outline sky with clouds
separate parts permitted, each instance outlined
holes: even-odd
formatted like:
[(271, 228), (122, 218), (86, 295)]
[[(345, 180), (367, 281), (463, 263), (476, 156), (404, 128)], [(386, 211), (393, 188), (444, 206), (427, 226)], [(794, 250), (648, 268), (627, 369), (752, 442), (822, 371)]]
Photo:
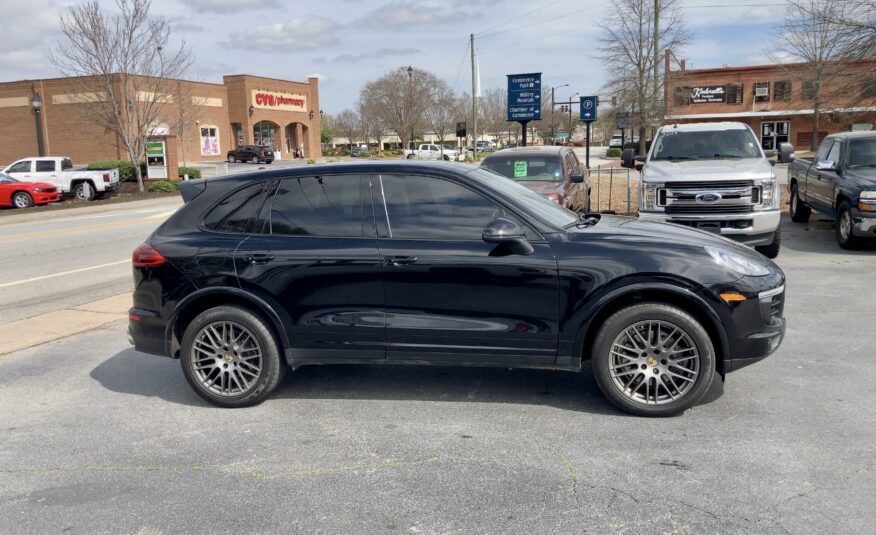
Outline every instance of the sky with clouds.
[[(321, 107), (334, 114), (355, 102), (364, 83), (394, 68), (410, 65), (433, 72), (460, 91), (471, 90), (471, 70), (467, 55), (469, 34), (476, 33), (482, 88), (505, 87), (505, 74), (542, 71), (544, 86), (570, 85), (557, 91), (557, 100), (576, 94), (598, 93), (606, 74), (597, 57), (606, 16), (615, 4), (610, 0), (360, 0), (153, 0), (152, 12), (172, 20), (174, 39), (184, 39), (197, 58), (190, 79), (219, 83), (223, 74), (250, 74), (302, 81), (309, 76), (319, 75)], [(767, 63), (766, 52), (775, 38), (772, 29), (784, 16), (783, 4), (753, 0), (679, 0), (686, 26), (693, 36), (690, 45), (676, 54), (696, 68)], [(58, 76), (44, 53), (58, 41), (58, 18), (76, 0), (0, 0), (4, 23), (0, 49), (0, 82)], [(99, 0), (108, 9), (114, 9), (114, 0)]]

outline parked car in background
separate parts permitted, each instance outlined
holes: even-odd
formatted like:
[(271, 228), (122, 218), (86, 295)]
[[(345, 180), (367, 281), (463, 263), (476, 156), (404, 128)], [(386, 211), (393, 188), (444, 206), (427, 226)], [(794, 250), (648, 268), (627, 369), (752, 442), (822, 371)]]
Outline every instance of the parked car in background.
[(405, 159), (434, 160), (448, 160), (456, 159), (459, 153), (456, 149), (447, 149), (440, 145), (432, 144), (421, 144), (417, 150), (404, 150), (402, 156)]
[(676, 415), (699, 401), (716, 378), (766, 357), (778, 348), (784, 336), (784, 274), (773, 262), (731, 241), (687, 228), (607, 215), (578, 215), (515, 182), (478, 166), (396, 161), (311, 166), (182, 182), (183, 205), (133, 252), (134, 289), (128, 336), (137, 350), (180, 359), (185, 378), (197, 394), (217, 406), (238, 407), (256, 404), (274, 392), (289, 367), (338, 363), (409, 363), (547, 368), (578, 372), (590, 360), (598, 386), (623, 411), (646, 416)]
[(835, 220), (836, 239), (840, 246), (846, 249), (858, 248), (866, 238), (876, 238), (876, 132), (850, 132), (826, 136), (812, 160), (804, 159), (796, 160), (789, 168), (790, 211), (792, 220), (796, 222), (807, 222), (813, 209)]
[(369, 152), (369, 147), (365, 144), (358, 144), (360, 145), (355, 145), (351, 147), (350, 154), (353, 157), (360, 157)]
[(15, 179), (4, 173), (0, 173), (0, 206), (5, 207), (25, 208), (36, 205), (42, 205), (61, 200), (59, 191), (56, 186), (47, 183), (33, 182), (23, 182)]
[[(717, 122), (666, 125), (660, 128), (647, 156), (636, 156), (634, 148), (625, 150), (620, 158), (623, 167), (640, 169), (639, 218), (646, 220), (675, 223), (701, 229), (731, 238), (753, 247), (769, 258), (775, 258), (779, 253), (781, 240), (780, 219), (781, 213), (777, 178), (768, 156), (776, 156), (776, 151), (764, 152), (750, 126), (737, 122)], [(779, 160), (787, 163), (793, 159), (793, 146), (784, 143)]]
[(274, 152), (270, 147), (258, 145), (241, 145), (235, 149), (228, 151), (227, 156), (228, 163), (241, 162), (247, 162), (255, 164), (265, 163), (270, 164), (274, 159)]
[(617, 134), (612, 136), (607, 147), (612, 148), (622, 148), (624, 141), (622, 134)]
[(118, 169), (100, 170), (91, 171), (83, 167), (75, 167), (69, 157), (34, 157), (19, 160), (4, 169), (3, 172), (14, 179), (25, 182), (39, 182), (53, 185), (63, 194), (73, 194), (77, 199), (88, 201), (99, 198), (118, 189), (120, 185)]
[(533, 146), (500, 150), (486, 157), (482, 163), (483, 167), (520, 183), (544, 197), (573, 211), (589, 212), (591, 187), (589, 172), (580, 163), (572, 148), (557, 146)]

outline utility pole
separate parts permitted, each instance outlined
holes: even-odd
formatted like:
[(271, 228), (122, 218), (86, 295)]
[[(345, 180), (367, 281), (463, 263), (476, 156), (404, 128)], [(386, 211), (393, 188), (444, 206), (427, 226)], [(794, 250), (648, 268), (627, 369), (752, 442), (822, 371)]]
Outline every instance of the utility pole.
[(471, 65), (472, 71), (472, 139), (473, 161), (477, 161), (478, 156), (477, 153), (477, 103), (476, 86), (477, 82), (476, 77), (477, 75), (476, 70), (474, 40), (474, 35), (473, 32), (470, 36)]
[(658, 111), (659, 98), (658, 94), (659, 88), (659, 24), (660, 2), (659, 0), (654, 0), (654, 16), (653, 39), (653, 81), (654, 107), (655, 118)]

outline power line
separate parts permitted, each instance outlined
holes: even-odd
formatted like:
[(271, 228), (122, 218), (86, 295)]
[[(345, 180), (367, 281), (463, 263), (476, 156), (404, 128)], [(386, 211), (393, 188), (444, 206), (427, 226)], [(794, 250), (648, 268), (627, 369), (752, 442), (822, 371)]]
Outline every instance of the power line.
[(490, 27), (474, 34), (478, 37), (479, 35), (499, 27), (503, 26), (508, 23), (513, 21), (518, 20), (524, 17), (542, 10), (560, 3), (565, 0), (557, 0), (549, 4), (544, 5), (515, 17), (508, 19), (503, 22)]
[(550, 22), (564, 18), (586, 11), (592, 10), (593, 6), (588, 6), (588, 7), (562, 14), (556, 17), (535, 22), (512, 28), (491, 33), (481, 36), (481, 39), (483, 39), (502, 34)]
[(553, 37), (562, 35), (573, 32), (580, 31), (582, 27), (576, 27), (564, 31), (556, 32), (540, 37), (524, 41), (501, 47), (488, 50), (489, 51), (480, 52), (479, 55), (484, 55), (504, 50), (521, 46), (535, 42), (542, 41)]
[(453, 90), (455, 91), (458, 85), (461, 74), (461, 71), (465, 63), (466, 58), (470, 45), (467, 40), (465, 49), (463, 54), (462, 59), (459, 65), (453, 86)]

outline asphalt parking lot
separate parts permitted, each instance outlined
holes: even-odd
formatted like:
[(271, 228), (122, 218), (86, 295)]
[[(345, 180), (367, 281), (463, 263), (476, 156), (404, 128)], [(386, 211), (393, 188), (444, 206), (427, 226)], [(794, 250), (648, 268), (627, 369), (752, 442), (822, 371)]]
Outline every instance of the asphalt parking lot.
[(501, 369), (340, 366), (302, 368), (289, 374), (275, 395), (257, 408), (224, 411), (204, 404), (185, 383), (178, 362), (133, 352), (126, 340), (124, 320), (79, 335), (0, 356), (0, 533), (231, 533), (250, 532), (371, 533), (871, 533), (870, 513), (876, 490), (876, 363), (871, 334), (876, 321), (876, 247), (854, 253), (837, 248), (830, 224), (815, 216), (809, 226), (784, 221), (784, 247), (777, 261), (787, 274), (787, 336), (780, 350), (765, 361), (728, 375), (726, 384), (716, 383), (704, 403), (673, 419), (646, 419), (627, 416), (612, 408), (599, 393), (588, 367), (582, 374)]

